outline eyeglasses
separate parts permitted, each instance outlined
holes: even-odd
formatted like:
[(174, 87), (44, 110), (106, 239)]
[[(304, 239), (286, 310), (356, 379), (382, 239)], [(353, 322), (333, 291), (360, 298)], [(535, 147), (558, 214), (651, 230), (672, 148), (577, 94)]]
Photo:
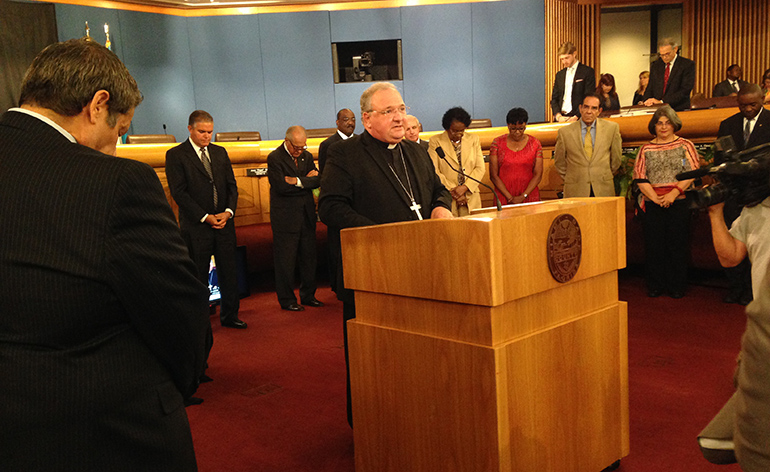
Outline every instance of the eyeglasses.
[(355, 117), (344, 117), (340, 118), (340, 121), (344, 122), (355, 121)]
[(385, 110), (379, 111), (381, 110), (370, 110), (369, 113), (379, 113), (387, 118), (393, 118), (395, 113), (403, 115), (407, 115), (411, 109), (403, 105), (397, 108), (389, 108)]
[(307, 145), (302, 146), (298, 146), (292, 143), (291, 141), (287, 140), (287, 143), (293, 148), (297, 151), (306, 150), (308, 149)]

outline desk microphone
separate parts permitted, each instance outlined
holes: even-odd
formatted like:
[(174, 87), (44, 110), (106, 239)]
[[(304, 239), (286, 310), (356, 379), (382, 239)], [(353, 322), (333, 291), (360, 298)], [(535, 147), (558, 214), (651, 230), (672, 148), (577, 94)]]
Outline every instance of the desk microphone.
[(456, 172), (482, 185), (491, 190), (494, 197), (498, 213), (502, 211), (502, 206), (500, 201), (494, 190), (488, 185), (466, 174), (460, 170), (456, 169), (446, 158), (444, 151), (441, 147), (436, 147), (435, 151), (440, 158), (449, 165), (450, 168)]

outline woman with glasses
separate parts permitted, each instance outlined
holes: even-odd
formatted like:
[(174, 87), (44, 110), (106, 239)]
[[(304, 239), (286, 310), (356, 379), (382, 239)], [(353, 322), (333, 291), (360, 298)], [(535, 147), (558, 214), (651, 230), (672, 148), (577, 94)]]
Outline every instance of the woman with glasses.
[(682, 125), (681, 120), (669, 105), (662, 105), (653, 115), (648, 125), (648, 130), (655, 138), (640, 148), (634, 167), (634, 181), (644, 197), (639, 206), (644, 210), (643, 227), (645, 246), (646, 280), (649, 297), (659, 297), (666, 289), (672, 298), (684, 297), (687, 283), (687, 268), (689, 257), (689, 236), (690, 212), (684, 194), (693, 180), (677, 181), (675, 176), (680, 173), (696, 169), (700, 166), (697, 152), (692, 142), (676, 135)]
[(540, 200), (538, 186), (541, 180), (543, 171), (543, 164), (542, 145), (538, 139), (524, 133), (528, 120), (528, 112), (522, 108), (513, 108), (508, 113), (506, 117), (509, 133), (498, 137), (494, 139), (490, 149), (489, 160), (490, 178), (495, 187), (498, 197), (503, 204), (515, 204), (527, 202), (535, 202)]
[[(484, 160), (479, 139), (477, 135), (464, 132), (471, 123), (471, 115), (461, 107), (455, 107), (448, 110), (442, 118), (442, 125), (445, 132), (430, 138), (429, 145), (429, 153), (437, 173), (442, 183), (451, 193), (453, 200), (451, 209), (454, 216), (464, 216), (469, 214), (471, 209), (481, 208), (481, 199), (479, 191), (479, 184), (472, 179), (481, 180), (486, 172)], [(443, 151), (444, 159), (440, 158), (439, 148)], [(473, 178), (467, 178), (463, 173)]]

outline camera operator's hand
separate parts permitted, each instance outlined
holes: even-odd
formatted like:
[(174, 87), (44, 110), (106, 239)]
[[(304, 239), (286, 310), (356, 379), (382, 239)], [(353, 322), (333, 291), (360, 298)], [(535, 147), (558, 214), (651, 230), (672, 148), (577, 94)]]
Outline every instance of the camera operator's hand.
[(708, 207), (708, 211), (710, 215), (714, 214), (719, 217), (719, 216), (723, 217), (723, 209), (725, 204), (724, 202), (720, 202), (720, 203), (715, 204)]

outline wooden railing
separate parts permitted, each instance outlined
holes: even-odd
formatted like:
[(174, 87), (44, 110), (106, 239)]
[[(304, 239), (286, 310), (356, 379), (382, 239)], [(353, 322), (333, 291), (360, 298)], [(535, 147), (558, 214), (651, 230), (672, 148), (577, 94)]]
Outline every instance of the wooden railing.
[[(236, 219), (237, 226), (269, 222), (269, 184), (266, 176), (251, 177), (247, 175), (248, 169), (265, 169), (267, 165), (267, 155), (283, 143), (277, 140), (254, 142), (233, 142), (221, 143), (228, 151), (239, 187), (239, 197)], [(552, 199), (561, 190), (563, 183), (553, 167), (552, 155), (556, 140), (558, 129), (566, 124), (543, 123), (529, 125), (526, 132), (540, 140), (544, 151), (544, 174), (540, 186), (542, 199)], [(737, 108), (692, 111), (680, 113), (684, 128), (677, 134), (698, 143), (714, 142), (720, 121), (737, 112)], [(170, 196), (165, 174), (165, 152), (176, 144), (147, 144), (143, 145), (118, 145), (117, 156), (138, 160), (147, 163), (155, 169), (163, 185), (172, 208), (177, 211), (176, 206)], [(651, 137), (647, 126), (651, 115), (608, 118), (619, 123), (624, 147), (638, 146), (648, 141)], [(483, 150), (486, 155), (494, 138), (508, 132), (506, 126), (468, 130), (479, 136)], [(307, 140), (308, 150), (317, 157), (318, 146), (324, 139), (316, 138)], [(493, 206), (493, 198), (490, 191), (482, 189), (482, 201), (485, 206)], [(428, 139), (439, 131), (422, 133), (421, 138)], [(487, 171), (483, 181), (491, 186)]]

